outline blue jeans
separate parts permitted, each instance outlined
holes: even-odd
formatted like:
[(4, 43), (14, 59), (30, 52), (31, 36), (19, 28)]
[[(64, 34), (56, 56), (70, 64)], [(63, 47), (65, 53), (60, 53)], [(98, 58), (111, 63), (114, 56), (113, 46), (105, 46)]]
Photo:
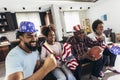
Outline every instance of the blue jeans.
[(63, 65), (60, 66), (62, 67), (58, 67), (52, 71), (53, 75), (58, 79), (56, 80), (76, 80), (74, 76), (70, 70), (63, 64)]

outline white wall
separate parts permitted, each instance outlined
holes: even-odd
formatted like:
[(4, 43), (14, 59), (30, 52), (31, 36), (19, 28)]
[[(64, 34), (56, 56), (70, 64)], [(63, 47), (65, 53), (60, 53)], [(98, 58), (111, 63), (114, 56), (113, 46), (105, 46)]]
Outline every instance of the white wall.
[[(8, 12), (6, 11), (15, 12), (24, 12), (22, 13), (29, 12), (33, 12), (31, 11), (35, 12), (38, 11), (36, 12), (40, 11), (40, 12), (48, 10), (51, 8), (54, 21), (57, 31), (56, 29), (57, 39), (58, 40), (60, 40), (58, 41), (62, 40), (63, 33), (62, 32), (62, 27), (66, 26), (61, 22), (61, 18), (59, 8), (60, 6), (62, 9), (63, 10), (86, 10), (88, 7), (89, 6), (95, 3), (83, 2), (77, 2), (71, 1), (73, 2), (62, 0), (64, 1), (58, 1), (60, 2), (56, 1), (39, 1), (41, 0), (37, 1), (29, 0), (30, 1), (16, 0), (18, 1), (14, 0), (10, 1), (2, 0), (0, 4), (1, 5), (0, 12)], [(24, 15), (20, 14), (20, 15), (18, 14), (16, 15), (20, 17), (18, 18), (19, 17), (16, 18), (20, 20), (16, 21), (18, 22), (18, 26), (19, 24), (21, 21), (22, 20), (27, 20), (25, 19), (27, 15), (28, 16), (29, 16), (28, 14)], [(4, 7), (8, 8), (7, 9), (7, 11), (4, 10)], [(14, 3), (16, 5), (10, 5)], [(39, 10), (39, 7), (41, 7), (41, 10)], [(35, 23), (39, 21), (38, 19), (36, 22), (35, 20)], [(25, 7), (25, 10), (22, 8)], [(31, 20), (33, 19), (34, 21), (33, 16)], [(72, 9), (69, 8), (72, 7)], [(82, 7), (82, 9), (79, 8)], [(38, 26), (40, 26), (39, 24)], [(30, 5), (31, 4), (33, 5)]]
[[(99, 1), (95, 3), (97, 5), (90, 4), (93, 5), (87, 12), (87, 17), (86, 16), (86, 11), (85, 14), (84, 12), (82, 16), (85, 18), (85, 17), (87, 18), (90, 18), (90, 22), (91, 24), (94, 20), (99, 18), (99, 20), (101, 16), (105, 14), (107, 14), (107, 21), (104, 21), (105, 27), (105, 28), (109, 28), (108, 27), (113, 29), (114, 32), (119, 33), (120, 29), (119, 26), (120, 28), (120, 24), (119, 20), (120, 16), (120, 10), (119, 12), (120, 8), (120, 4), (119, 6), (120, 0), (104, 0), (100, 2)], [(62, 40), (62, 35), (63, 37), (62, 31), (62, 27), (65, 27), (64, 23), (62, 23), (63, 19), (62, 21), (63, 17), (62, 19), (61, 16), (59, 9), (59, 6), (57, 5), (53, 5), (52, 8), (52, 13), (55, 25), (56, 25), (57, 33), (56, 31), (57, 35), (57, 39), (60, 40)], [(80, 10), (81, 5), (79, 3), (79, 6), (77, 8), (72, 6), (73, 5), (69, 5), (69, 7), (66, 7), (67, 5), (63, 7), (62, 6), (62, 10), (70, 10), (70, 6), (74, 7), (71, 9), (74, 10)], [(87, 3), (86, 6), (88, 6)]]
[[(64, 34), (63, 32), (64, 36), (70, 36), (74, 34), (72, 33), (67, 33), (66, 27), (67, 27), (65, 24), (64, 15), (64, 11), (67, 12), (73, 12), (71, 11), (75, 12), (79, 12), (80, 25), (82, 26), (82, 24), (83, 26), (82, 21), (86, 19), (86, 10), (61, 10), (60, 13), (61, 21), (62, 27), (64, 30)], [(75, 20), (74, 19), (74, 21), (75, 21)], [(76, 25), (77, 25), (77, 24), (76, 23)]]
[(51, 8), (53, 19), (54, 23), (56, 27), (56, 30), (57, 40), (60, 41), (62, 40), (62, 34), (63, 36), (62, 31), (62, 27), (60, 19), (60, 15), (59, 8), (57, 5), (52, 5)]
[(23, 21), (29, 21), (33, 22), (35, 26), (39, 31), (38, 30), (38, 35), (40, 35), (41, 34), (40, 29), (41, 24), (40, 17), (38, 12), (25, 12), (27, 13), (23, 12), (19, 12), (21, 13), (16, 13), (17, 22), (18, 24), (18, 28), (20, 26), (20, 22)]
[(13, 41), (16, 40), (16, 32), (18, 31), (14, 30), (16, 31), (11, 31), (4, 33), (0, 33), (0, 37), (5, 36), (7, 37), (9, 41)]
[(120, 19), (119, 21), (120, 17), (120, 0), (105, 0), (102, 2), (95, 3), (97, 4), (92, 7), (91, 8), (88, 12), (87, 15), (88, 15), (88, 19), (89, 17), (92, 23), (95, 19), (100, 19), (101, 16), (105, 14), (107, 14), (107, 21), (104, 21), (105, 29), (108, 28), (108, 27), (113, 29), (113, 32), (119, 33), (120, 31)]
[[(18, 24), (18, 28), (20, 26), (20, 22), (23, 21), (29, 21), (33, 22), (35, 26), (39, 31), (38, 30), (38, 35), (41, 35), (40, 28), (41, 24), (40, 17), (38, 12), (30, 12), (32, 13), (28, 12), (30, 13), (26, 12), (28, 13), (22, 12), (20, 13), (16, 13), (17, 22)], [(0, 38), (2, 36), (6, 36), (10, 41), (14, 41), (16, 38), (16, 32), (17, 30), (13, 31), (9, 31), (5, 33), (0, 33)], [(11, 38), (11, 36), (12, 36), (12, 37)]]

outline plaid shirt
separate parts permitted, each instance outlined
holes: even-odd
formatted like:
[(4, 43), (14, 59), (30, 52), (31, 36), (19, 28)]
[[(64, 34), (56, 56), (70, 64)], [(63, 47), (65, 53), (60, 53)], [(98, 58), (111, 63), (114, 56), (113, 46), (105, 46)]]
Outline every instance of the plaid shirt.
[(83, 38), (85, 39), (79, 39), (79, 40), (74, 37), (76, 36), (73, 36), (67, 40), (67, 44), (68, 43), (72, 45), (72, 53), (76, 58), (79, 54), (81, 56), (88, 51), (88, 49), (94, 46), (100, 46), (102, 41), (94, 41), (88, 37), (87, 36)]

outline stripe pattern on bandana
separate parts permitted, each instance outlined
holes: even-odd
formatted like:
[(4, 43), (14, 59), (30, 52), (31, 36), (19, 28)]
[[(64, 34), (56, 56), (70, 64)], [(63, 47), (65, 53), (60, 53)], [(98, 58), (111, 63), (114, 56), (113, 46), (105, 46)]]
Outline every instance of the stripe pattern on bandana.
[[(65, 63), (69, 69), (74, 70), (75, 70), (78, 65), (77, 61), (72, 54), (71, 47), (71, 45), (67, 43), (64, 43), (63, 48), (62, 56), (62, 60), (64, 60), (65, 62)], [(68, 60), (66, 60), (66, 59), (67, 59)]]

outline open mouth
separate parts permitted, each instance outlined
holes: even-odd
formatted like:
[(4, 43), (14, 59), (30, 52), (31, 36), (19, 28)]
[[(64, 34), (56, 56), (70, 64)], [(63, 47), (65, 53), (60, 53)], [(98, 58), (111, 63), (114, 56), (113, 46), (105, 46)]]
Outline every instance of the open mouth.
[(31, 46), (36, 46), (36, 42), (31, 42), (31, 44), (30, 42)]

